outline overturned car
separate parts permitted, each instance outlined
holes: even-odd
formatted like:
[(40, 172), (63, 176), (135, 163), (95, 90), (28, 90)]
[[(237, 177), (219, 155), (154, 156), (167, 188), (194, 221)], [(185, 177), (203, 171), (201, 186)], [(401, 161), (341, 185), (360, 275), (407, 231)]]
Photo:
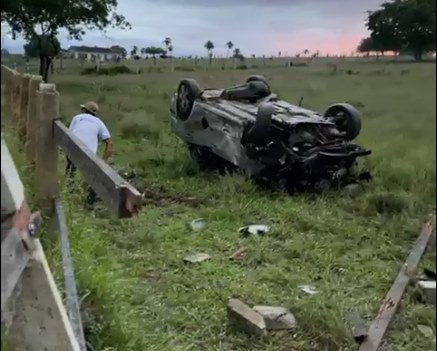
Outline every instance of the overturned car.
[(249, 77), (245, 83), (224, 89), (201, 89), (194, 79), (185, 79), (180, 82), (177, 91), (171, 100), (171, 126), (174, 133), (185, 142), (193, 159), (203, 168), (222, 170), (241, 170), (250, 177), (277, 189), (292, 191), (347, 182), (356, 177), (352, 171), (358, 157), (369, 155), (371, 151), (361, 147), (353, 141), (361, 131), (361, 115), (351, 104), (341, 103), (332, 105), (322, 114), (281, 100), (271, 92), (269, 84), (263, 76), (254, 75)]

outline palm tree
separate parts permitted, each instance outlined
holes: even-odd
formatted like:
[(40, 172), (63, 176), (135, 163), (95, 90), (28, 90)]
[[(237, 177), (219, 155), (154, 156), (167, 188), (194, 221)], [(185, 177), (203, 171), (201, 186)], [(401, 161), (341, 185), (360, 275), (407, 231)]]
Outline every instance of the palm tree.
[(232, 41), (228, 41), (226, 44), (227, 48), (227, 52), (226, 57), (229, 57), (229, 53), (231, 49), (232, 51), (232, 49), (234, 46), (234, 45)]
[(213, 45), (212, 41), (208, 40), (205, 44), (204, 46), (206, 49), (208, 53), (209, 59), (209, 63), (212, 64), (212, 59), (213, 55), (214, 43)]
[(224, 67), (227, 59), (228, 59), (230, 51), (234, 46), (233, 42), (232, 41), (228, 41), (226, 44), (227, 49), (226, 56), (225, 60), (224, 61), (223, 67)]
[(174, 71), (174, 67), (173, 54), (172, 55), (173, 51), (174, 48), (172, 44), (169, 44), (167, 47), (167, 49), (169, 53), (171, 64), (171, 69), (172, 73)]
[(163, 42), (165, 45), (168, 50), (169, 45), (170, 46), (172, 42), (172, 41), (170, 37), (166, 37)]
[(132, 58), (136, 58), (134, 57), (137, 56), (138, 52), (138, 48), (135, 44), (132, 48), (131, 53)]
[(237, 58), (241, 56), (241, 50), (239, 48), (235, 48), (233, 54), (234, 57)]
[(309, 54), (309, 50), (308, 49), (304, 49), (306, 50), (303, 50), (303, 55), (306, 56)]
[(141, 56), (145, 56), (146, 53), (145, 50), (146, 52), (145, 48), (141, 48), (140, 50)]

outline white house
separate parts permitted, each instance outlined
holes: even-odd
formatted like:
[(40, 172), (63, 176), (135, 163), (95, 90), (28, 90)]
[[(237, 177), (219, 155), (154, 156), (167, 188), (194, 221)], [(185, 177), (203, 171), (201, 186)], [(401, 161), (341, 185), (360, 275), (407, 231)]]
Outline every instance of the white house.
[(68, 48), (68, 52), (74, 59), (78, 59), (83, 58), (89, 61), (97, 59), (101, 61), (110, 61), (123, 58), (126, 56), (126, 50), (119, 46), (113, 46), (109, 48), (81, 46), (72, 46)]

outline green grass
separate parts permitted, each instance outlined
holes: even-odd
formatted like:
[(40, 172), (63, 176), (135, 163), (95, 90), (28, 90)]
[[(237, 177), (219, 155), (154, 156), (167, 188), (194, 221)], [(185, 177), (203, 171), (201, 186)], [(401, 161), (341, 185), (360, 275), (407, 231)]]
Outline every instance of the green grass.
[[(321, 64), (292, 68), (275, 68), (241, 71), (204, 70), (193, 72), (145, 72), (139, 75), (81, 76), (70, 70), (53, 78), (61, 94), (61, 115), (68, 122), (84, 100), (94, 99), (100, 103), (103, 116), (115, 138), (114, 165), (136, 170), (154, 199), (136, 219), (124, 221), (110, 219), (106, 211), (86, 212), (80, 205), (80, 197), (65, 196), (77, 277), (87, 317), (88, 336), (96, 351), (224, 351), (261, 350), (265, 351), (314, 350), (344, 351), (357, 349), (344, 318), (348, 311), (358, 309), (369, 319), (373, 318), (409, 251), (423, 221), (435, 205), (436, 181), (436, 153), (435, 64), (373, 63), (339, 63), (335, 74), (331, 65)], [(323, 196), (285, 196), (264, 191), (239, 176), (222, 176), (200, 173), (182, 144), (169, 130), (169, 98), (181, 79), (189, 76), (197, 79), (202, 86), (220, 87), (238, 82), (254, 72), (266, 75), (282, 98), (297, 103), (302, 96), (304, 106), (322, 111), (331, 103), (345, 101), (355, 104), (363, 113), (363, 131), (358, 142), (374, 151), (368, 162), (374, 178), (360, 198), (352, 200), (335, 191)], [(229, 296), (236, 296), (249, 303), (286, 306), (297, 316), (298, 327), (295, 331), (271, 334), (265, 339), (250, 337), (228, 327), (224, 305)], [(415, 302), (410, 286), (389, 334), (388, 341), (397, 351), (435, 350), (435, 340), (418, 333), (417, 324), (428, 325), (435, 331), (435, 309)], [(237, 229), (247, 223), (264, 223), (272, 225), (272, 231), (262, 238), (242, 238)], [(194, 252), (208, 252), (213, 259), (199, 265), (185, 265), (182, 260), (185, 255)], [(197, 233), (187, 230), (186, 222), (202, 216), (209, 222), (205, 230)], [(227, 257), (241, 246), (250, 248), (246, 260), (240, 264), (230, 262)], [(319, 292), (313, 296), (305, 296), (297, 289), (300, 284), (314, 284)], [(422, 265), (435, 270), (435, 243), (423, 261)]]

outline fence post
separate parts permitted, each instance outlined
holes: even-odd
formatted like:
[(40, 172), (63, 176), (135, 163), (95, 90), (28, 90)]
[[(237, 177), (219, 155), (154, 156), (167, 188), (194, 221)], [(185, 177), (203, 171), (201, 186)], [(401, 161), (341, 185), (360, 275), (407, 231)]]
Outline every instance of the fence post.
[(30, 165), (35, 165), (35, 150), (37, 143), (36, 139), (38, 131), (38, 120), (39, 108), (37, 92), (38, 92), (40, 84), (42, 83), (42, 76), (32, 75), (29, 81), (29, 98), (27, 107), (26, 126), (26, 141), (25, 150), (27, 163)]
[(21, 75), (19, 72), (13, 71), (12, 76), (12, 90), (10, 103), (11, 107), (11, 113), (12, 123), (16, 131), (18, 130), (19, 118), (20, 100), (21, 100), (20, 96), (21, 90)]
[(27, 73), (21, 76), (20, 83), (20, 99), (19, 104), (18, 129), (18, 136), (19, 140), (25, 143), (27, 132), (26, 133), (27, 125), (27, 115), (29, 96), (29, 85), (30, 77)]
[(4, 98), (6, 110), (5, 111), (9, 114), (11, 113), (11, 109), (12, 107), (10, 103), (11, 101), (11, 97), (13, 89), (12, 84), (13, 83), (12, 78), (12, 71), (7, 67), (3, 65), (1, 67), (1, 74), (2, 80), (4, 83), (4, 95), (1, 97)]
[(36, 157), (35, 177), (36, 183), (36, 194), (37, 200), (41, 207), (41, 209), (45, 215), (49, 215), (53, 213), (54, 209), (54, 199), (59, 195), (58, 170), (58, 148), (53, 135), (53, 121), (59, 117), (59, 94), (56, 90), (56, 84), (40, 84), (40, 90), (37, 92), (39, 109), (37, 122)]

